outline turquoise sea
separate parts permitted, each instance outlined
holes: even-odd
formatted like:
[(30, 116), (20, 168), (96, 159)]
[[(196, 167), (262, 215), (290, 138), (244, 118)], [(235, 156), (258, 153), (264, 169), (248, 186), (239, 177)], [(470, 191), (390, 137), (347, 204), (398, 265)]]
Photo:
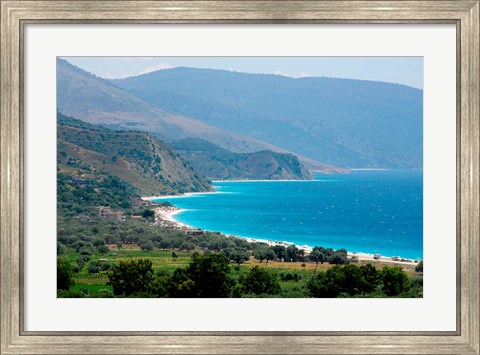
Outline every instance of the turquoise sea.
[(216, 193), (191, 195), (182, 197), (156, 199), (155, 201), (169, 201), (177, 207), (186, 210), (174, 216), (176, 220), (192, 226), (208, 230), (248, 237), (276, 241), (284, 241), (301, 245), (330, 247), (335, 249), (344, 248), (352, 252), (377, 253), (387, 256), (397, 256), (414, 259), (421, 259), (423, 255), (423, 171), (394, 171), (354, 171), (350, 174), (315, 175), (313, 181), (280, 181), (214, 182)]

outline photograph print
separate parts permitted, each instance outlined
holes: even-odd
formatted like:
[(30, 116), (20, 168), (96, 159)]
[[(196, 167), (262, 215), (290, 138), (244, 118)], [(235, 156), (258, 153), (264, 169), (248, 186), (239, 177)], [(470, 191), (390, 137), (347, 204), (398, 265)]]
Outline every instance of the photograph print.
[(56, 57), (57, 114), (57, 298), (423, 298), (423, 57)]

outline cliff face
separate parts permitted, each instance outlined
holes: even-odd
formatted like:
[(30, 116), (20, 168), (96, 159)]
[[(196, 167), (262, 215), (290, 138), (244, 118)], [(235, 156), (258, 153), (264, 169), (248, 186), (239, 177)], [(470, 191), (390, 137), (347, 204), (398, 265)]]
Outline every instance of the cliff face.
[(97, 169), (107, 171), (136, 188), (140, 194), (149, 195), (180, 194), (178, 193), (212, 191), (212, 187), (209, 181), (195, 172), (192, 167), (166, 144), (144, 132), (130, 131), (112, 131), (105, 128), (93, 125), (59, 114), (57, 129), (58, 161), (59, 169), (67, 171), (69, 161), (75, 160), (77, 165), (82, 163)]
[(283, 179), (290, 180), (311, 180), (312, 176), (293, 154), (278, 153), (267, 150), (251, 153), (235, 153), (221, 148), (207, 141), (200, 139), (189, 138), (171, 143), (172, 147), (185, 159), (191, 164), (194, 169), (210, 179), (225, 180), (262, 179), (277, 180)]

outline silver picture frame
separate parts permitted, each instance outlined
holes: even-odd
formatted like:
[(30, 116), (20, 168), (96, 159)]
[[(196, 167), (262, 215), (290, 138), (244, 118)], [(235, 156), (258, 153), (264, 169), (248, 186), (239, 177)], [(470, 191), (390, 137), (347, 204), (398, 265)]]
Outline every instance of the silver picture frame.
[[(1, 354), (476, 354), (480, 354), (480, 297), (479, 284), (480, 246), (479, 161), (480, 122), (479, 115), (480, 86), (479, 73), (479, 1), (459, 0), (338, 1), (147, 1), (140, 0), (98, 1), (0, 1), (1, 7), (1, 149), (0, 268)], [(79, 24), (212, 23), (271, 23), (288, 25), (293, 23), (394, 24), (456, 24), (457, 34), (457, 271), (457, 330), (452, 332), (201, 332), (87, 332), (30, 332), (24, 330), (23, 285), (23, 217), (24, 179), (23, 92), (24, 88), (23, 57), (24, 25), (39, 23), (52, 24), (74, 23)]]

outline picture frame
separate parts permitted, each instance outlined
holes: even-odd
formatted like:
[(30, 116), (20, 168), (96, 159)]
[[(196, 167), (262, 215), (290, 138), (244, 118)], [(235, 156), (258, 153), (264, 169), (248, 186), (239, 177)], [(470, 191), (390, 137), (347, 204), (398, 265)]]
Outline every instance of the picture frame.
[[(480, 256), (479, 243), (480, 211), (479, 196), (479, 66), (479, 1), (402, 1), (141, 1), (2, 1), (1, 6), (1, 198), (1, 252), (0, 271), (1, 354), (145, 354), (149, 353), (208, 354), (224, 353), (233, 354), (273, 353), (278, 354), (300, 353), (323, 354), (480, 354), (479, 276)], [(23, 285), (24, 180), (23, 92), (24, 88), (23, 57), (23, 28), (28, 23), (63, 24), (171, 23), (175, 24), (204, 23), (271, 23), (288, 25), (292, 23), (387, 24), (447, 23), (456, 25), (457, 31), (457, 290), (457, 330), (452, 332), (205, 332), (29, 332), (24, 330)]]

